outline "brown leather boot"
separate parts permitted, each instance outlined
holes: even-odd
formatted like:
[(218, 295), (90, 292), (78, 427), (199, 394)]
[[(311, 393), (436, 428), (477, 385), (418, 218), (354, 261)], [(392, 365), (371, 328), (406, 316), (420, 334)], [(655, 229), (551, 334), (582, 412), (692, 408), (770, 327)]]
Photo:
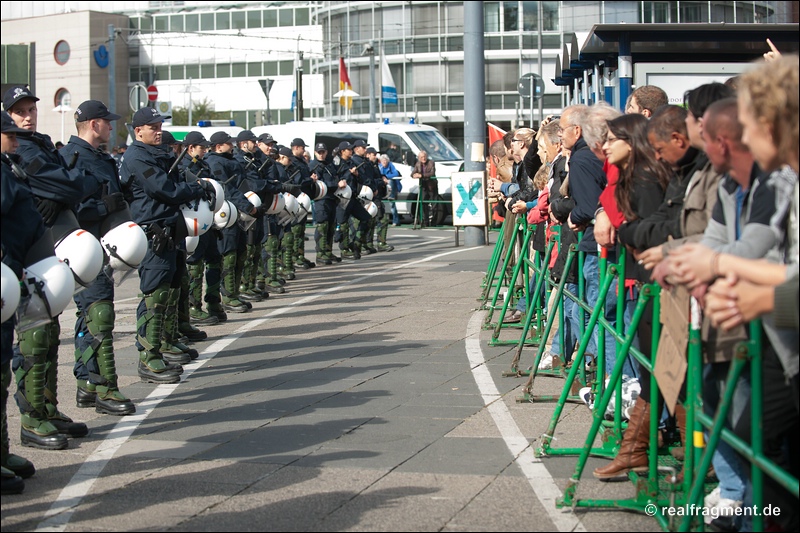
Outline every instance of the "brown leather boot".
[(611, 463), (605, 466), (595, 469), (593, 473), (596, 478), (607, 481), (622, 481), (627, 479), (627, 475), (629, 471), (646, 472), (648, 468), (647, 450), (649, 442), (649, 435), (650, 405), (643, 397), (639, 396), (630, 414), (628, 426), (624, 434), (623, 440), (617, 455)]

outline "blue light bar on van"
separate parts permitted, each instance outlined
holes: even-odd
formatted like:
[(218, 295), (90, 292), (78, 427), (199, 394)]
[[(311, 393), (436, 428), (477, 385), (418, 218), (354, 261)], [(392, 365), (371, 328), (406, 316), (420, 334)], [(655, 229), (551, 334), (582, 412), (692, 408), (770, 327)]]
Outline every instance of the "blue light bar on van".
[(383, 124), (388, 125), (390, 122), (388, 117), (383, 119)]
[(217, 127), (232, 126), (236, 126), (235, 121), (233, 120), (202, 120), (197, 122), (197, 127)]

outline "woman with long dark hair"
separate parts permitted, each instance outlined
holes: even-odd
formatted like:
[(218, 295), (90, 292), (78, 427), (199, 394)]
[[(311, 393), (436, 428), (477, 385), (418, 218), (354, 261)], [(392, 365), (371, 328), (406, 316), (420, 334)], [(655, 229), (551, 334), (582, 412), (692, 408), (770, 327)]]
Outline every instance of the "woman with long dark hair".
[[(670, 177), (669, 170), (656, 157), (653, 149), (647, 139), (647, 119), (642, 114), (621, 116), (608, 122), (608, 130), (606, 141), (602, 147), (608, 162), (619, 168), (619, 178), (614, 198), (626, 220), (617, 231), (620, 242), (630, 248), (633, 244), (633, 238), (638, 222), (655, 212), (663, 201), (665, 190)], [(641, 391), (634, 406), (628, 412), (629, 423), (617, 456), (611, 463), (594, 471), (595, 477), (606, 480), (627, 479), (627, 473), (632, 470), (640, 472), (648, 470), (647, 450), (649, 439), (650, 399), (650, 376), (637, 362), (633, 367), (638, 369)], [(646, 357), (650, 357), (653, 317), (652, 304), (648, 305), (637, 328), (640, 350)], [(633, 290), (642, 283), (649, 281), (649, 273), (633, 261), (630, 253), (626, 262), (626, 290)], [(626, 312), (626, 333), (628, 328), (630, 314)]]

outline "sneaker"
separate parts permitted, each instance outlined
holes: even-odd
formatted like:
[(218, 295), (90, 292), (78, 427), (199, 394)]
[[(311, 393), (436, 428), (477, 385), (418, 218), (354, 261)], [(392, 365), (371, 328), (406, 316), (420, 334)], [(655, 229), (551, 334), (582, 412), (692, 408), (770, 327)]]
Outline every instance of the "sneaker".
[(394, 250), (394, 246), (386, 244), (387, 243), (379, 243), (376, 249), (380, 252), (390, 252)]
[(716, 505), (710, 508), (708, 513), (704, 513), (704, 522), (718, 530), (725, 531), (739, 531), (736, 525), (737, 519), (737, 511), (742, 505), (742, 501), (720, 497)]
[(709, 508), (716, 507), (720, 501), (721, 497), (721, 490), (719, 486), (715, 487), (709, 494), (705, 496), (704, 501), (704, 505)]
[(595, 399), (591, 387), (583, 387), (578, 391), (578, 395), (584, 402), (591, 411), (594, 406), (594, 401)]
[(512, 314), (505, 318), (503, 322), (506, 323), (520, 323), (522, 314), (520, 310), (515, 310)]
[(553, 366), (553, 356), (549, 352), (545, 352), (542, 357), (538, 366), (538, 370), (552, 370)]

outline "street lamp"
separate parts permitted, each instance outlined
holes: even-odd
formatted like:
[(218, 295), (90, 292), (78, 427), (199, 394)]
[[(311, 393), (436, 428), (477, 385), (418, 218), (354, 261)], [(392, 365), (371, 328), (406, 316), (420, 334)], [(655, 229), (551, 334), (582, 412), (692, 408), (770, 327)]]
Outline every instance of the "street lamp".
[(192, 126), (192, 109), (193, 105), (192, 100), (192, 92), (202, 92), (202, 89), (196, 88), (192, 85), (192, 79), (190, 76), (189, 81), (189, 85), (184, 88), (181, 92), (184, 93), (188, 93), (189, 97), (188, 114), (188, 126)]
[(60, 139), (62, 143), (64, 142), (65, 126), (65, 120), (64, 116), (66, 113), (70, 113), (74, 111), (72, 108), (67, 105), (62, 103), (55, 107), (52, 111), (61, 113), (61, 134)]

